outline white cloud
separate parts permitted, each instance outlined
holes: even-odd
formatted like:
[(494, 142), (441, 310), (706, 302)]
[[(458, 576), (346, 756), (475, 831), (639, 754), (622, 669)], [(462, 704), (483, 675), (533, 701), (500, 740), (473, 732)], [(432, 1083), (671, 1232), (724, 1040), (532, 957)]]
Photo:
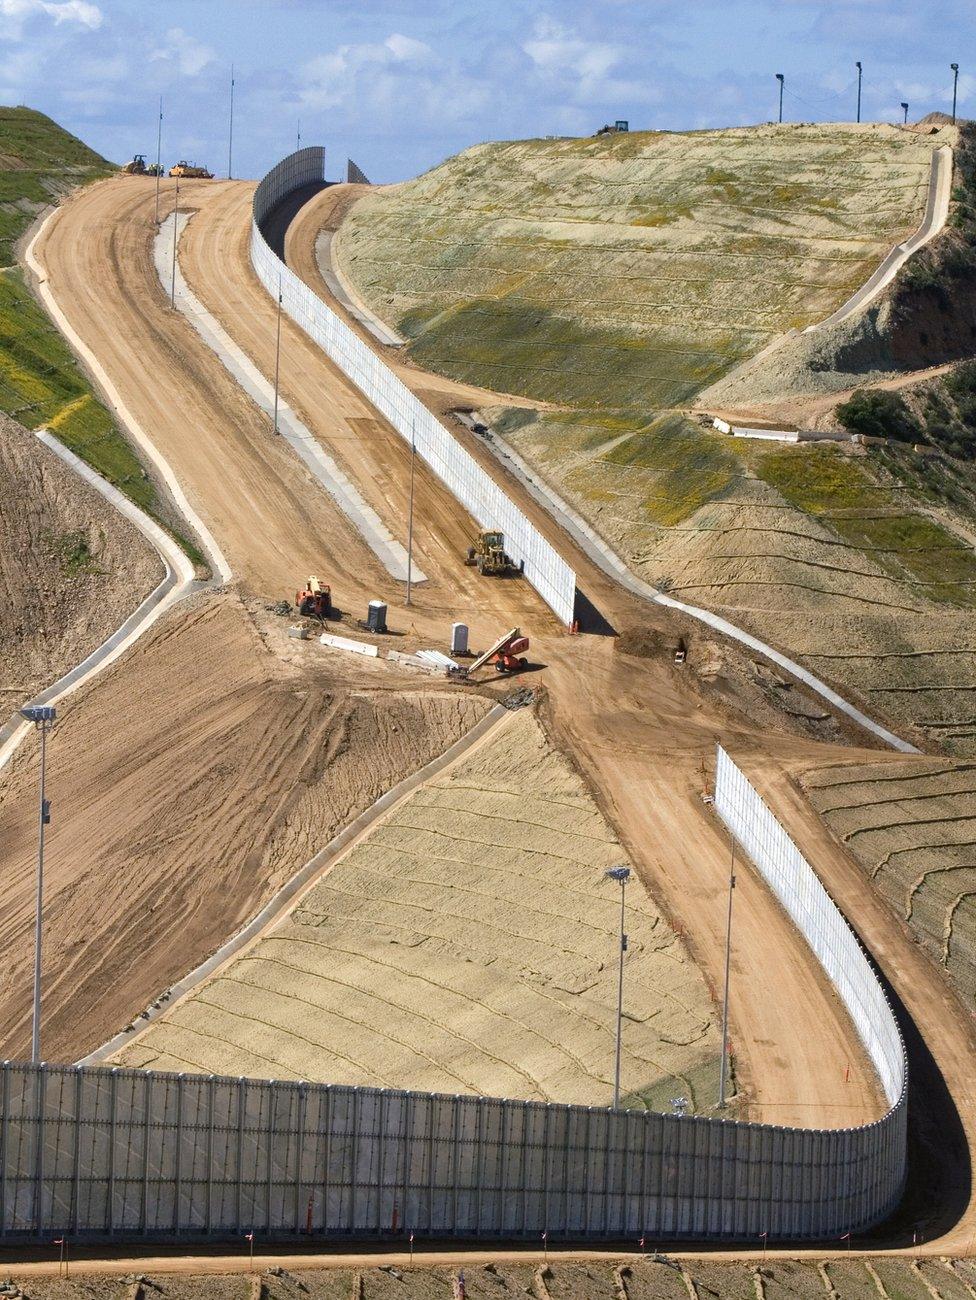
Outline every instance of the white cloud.
[(98, 6), (86, 0), (0, 0), (0, 16), (16, 26), (7, 29), (7, 35), (18, 39), (22, 24), (31, 17), (43, 16), (54, 20), (55, 24), (69, 23), (76, 24), (91, 30), (97, 29), (103, 23), (103, 15)]
[(418, 88), (417, 76), (426, 68), (436, 73), (434, 51), (425, 42), (394, 32), (381, 42), (345, 44), (308, 62), (302, 70), (300, 81), (300, 98), (303, 105), (315, 109), (336, 107), (356, 97), (367, 96), (373, 104), (386, 100), (394, 86), (408, 79)]
[(536, 22), (532, 37), (521, 46), (540, 74), (548, 80), (569, 82), (574, 89), (575, 97), (583, 99), (612, 99), (624, 91), (631, 93), (630, 84), (610, 75), (626, 56), (625, 47), (583, 39), (551, 17), (542, 17)]
[(154, 50), (150, 56), (152, 60), (169, 63), (175, 66), (181, 75), (192, 77), (197, 75), (215, 59), (214, 51), (181, 28), (175, 26), (166, 32), (165, 45)]

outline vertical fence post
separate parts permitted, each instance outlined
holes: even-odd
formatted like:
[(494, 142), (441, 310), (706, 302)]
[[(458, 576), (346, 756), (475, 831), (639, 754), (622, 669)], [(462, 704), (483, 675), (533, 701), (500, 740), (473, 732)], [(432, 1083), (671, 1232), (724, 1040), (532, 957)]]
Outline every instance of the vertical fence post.
[(181, 1072), (177, 1077), (176, 1089), (177, 1093), (177, 1115), (174, 1184), (173, 1229), (174, 1234), (178, 1234), (180, 1230), (180, 1216), (182, 1185), (183, 1110), (185, 1077)]
[(7, 1172), (10, 1166), (9, 1149), (10, 1068), (9, 1062), (5, 1060), (2, 1065), (2, 1096), (0, 1102), (2, 1109), (0, 1116), (0, 1238), (5, 1237), (7, 1232), (7, 1198), (6, 1194)]
[(152, 1120), (154, 1088), (154, 1076), (149, 1072), (145, 1077), (143, 1126), (144, 1140), (141, 1206), (140, 1215), (141, 1231), (146, 1234), (149, 1230), (149, 1188), (150, 1166), (150, 1147), (153, 1130)]

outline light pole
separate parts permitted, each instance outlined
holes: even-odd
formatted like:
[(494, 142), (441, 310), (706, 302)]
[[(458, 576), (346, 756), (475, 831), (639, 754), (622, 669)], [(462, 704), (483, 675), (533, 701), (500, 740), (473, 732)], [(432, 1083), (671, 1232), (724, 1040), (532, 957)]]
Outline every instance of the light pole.
[(779, 123), (782, 124), (783, 118), (783, 99), (785, 83), (785, 74), (777, 73), (776, 78), (779, 84)]
[(953, 62), (950, 67), (954, 74), (953, 95), (952, 118), (952, 122), (954, 125), (956, 121), (957, 103), (957, 93), (959, 69), (959, 63)]
[(175, 309), (175, 290), (177, 255), (178, 229), (179, 203), (179, 186), (180, 178), (178, 174), (176, 178), (175, 203), (173, 217), (173, 235), (171, 281), (171, 307)]
[(233, 136), (234, 94), (235, 81), (234, 74), (234, 66), (232, 63), (231, 70), (230, 93), (229, 133), (228, 152), (228, 179), (232, 179), (232, 158)]
[(416, 457), (415, 434), (415, 423), (411, 425), (411, 452), (409, 494), (408, 522), (407, 574), (405, 606), (411, 606), (412, 576), (412, 549), (414, 504), (415, 462)]
[(42, 927), (44, 840), (45, 827), (50, 821), (50, 805), (45, 796), (46, 736), (48, 730), (56, 721), (56, 709), (51, 705), (34, 705), (21, 709), (21, 715), (29, 722), (34, 723), (40, 734), (40, 772), (38, 850), (36, 881), (34, 977), (31, 1061), (35, 1063), (40, 1063), (41, 970), (42, 966)]
[(624, 929), (625, 919), (625, 895), (626, 885), (631, 873), (628, 866), (619, 866), (605, 871), (604, 876), (617, 882), (621, 887), (620, 938), (616, 1042), (613, 1109), (619, 1109), (620, 1093), (622, 1013), (624, 955), (627, 949), (627, 936)]
[(296, 152), (301, 149), (301, 124), (299, 118), (297, 127)]
[(903, 100), (900, 105), (903, 110), (904, 115), (903, 118), (903, 125), (907, 125), (907, 119), (909, 107), (909, 103)]
[(155, 210), (154, 223), (158, 229), (159, 224), (159, 206), (160, 190), (161, 168), (161, 131), (163, 114), (162, 111), (162, 96), (160, 96), (159, 103), (159, 113), (157, 135), (157, 150), (156, 165), (155, 188)]
[(279, 434), (279, 387), (282, 299), (281, 277), (279, 276), (277, 307), (276, 342), (275, 377), (274, 406), (274, 433)]
[(858, 73), (857, 94), (857, 108), (856, 120), (859, 124), (861, 120), (862, 84), (862, 80), (863, 70), (861, 61), (857, 61), (855, 65)]
[(733, 905), (733, 893), (735, 885), (735, 842), (731, 840), (731, 850), (727, 918), (725, 962), (722, 1028), (722, 1037), (718, 1107), (724, 1109), (727, 1074), (728, 1044), (728, 1030), (731, 940)]

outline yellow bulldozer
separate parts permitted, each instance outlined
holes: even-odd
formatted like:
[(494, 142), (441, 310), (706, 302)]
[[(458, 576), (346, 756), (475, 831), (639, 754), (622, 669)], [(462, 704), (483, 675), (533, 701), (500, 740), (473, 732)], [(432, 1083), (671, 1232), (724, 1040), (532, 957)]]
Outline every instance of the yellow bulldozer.
[(510, 573), (514, 567), (504, 548), (504, 534), (497, 530), (484, 530), (479, 533), (474, 544), (468, 548), (465, 563), (470, 566), (477, 566), (479, 573), (485, 576), (504, 576)]
[(213, 179), (214, 174), (205, 167), (190, 163), (185, 160), (179, 160), (169, 171), (169, 177), (208, 179)]

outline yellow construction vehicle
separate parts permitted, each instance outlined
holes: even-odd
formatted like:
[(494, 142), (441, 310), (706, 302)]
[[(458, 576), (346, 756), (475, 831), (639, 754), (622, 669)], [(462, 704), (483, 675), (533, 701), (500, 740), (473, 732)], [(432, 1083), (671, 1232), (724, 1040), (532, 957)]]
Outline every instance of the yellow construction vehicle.
[(465, 564), (477, 567), (480, 573), (486, 576), (506, 576), (514, 567), (504, 548), (504, 534), (497, 530), (484, 530), (479, 533), (475, 543), (468, 548)]
[(169, 177), (209, 179), (213, 179), (214, 174), (205, 167), (190, 163), (185, 160), (179, 160), (169, 171)]
[(146, 175), (147, 169), (145, 155), (136, 154), (131, 161), (125, 164), (121, 169), (123, 174), (128, 175)]

